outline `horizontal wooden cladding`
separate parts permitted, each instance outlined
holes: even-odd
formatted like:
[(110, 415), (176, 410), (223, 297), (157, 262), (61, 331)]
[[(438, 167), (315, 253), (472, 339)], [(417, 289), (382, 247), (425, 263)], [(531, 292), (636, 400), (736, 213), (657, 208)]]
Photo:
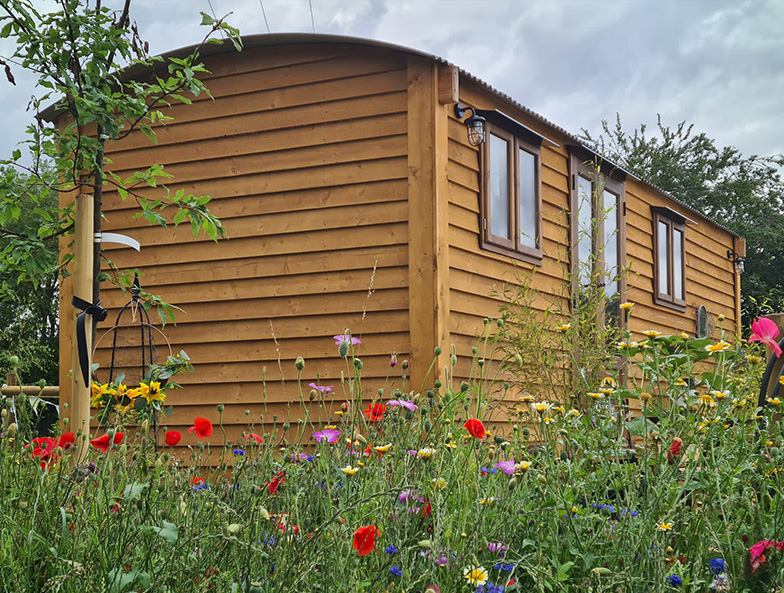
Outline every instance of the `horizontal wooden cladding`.
[[(405, 180), (386, 180), (377, 182), (271, 194), (238, 197), (230, 199), (213, 199), (209, 204), (210, 211), (221, 220), (228, 220), (245, 216), (272, 215), (283, 213), (311, 212), (315, 210), (348, 207), (359, 209), (367, 205), (401, 201), (407, 199), (407, 186)], [(103, 225), (103, 230), (133, 233), (137, 230), (150, 227), (150, 223), (141, 218), (133, 218), (130, 211), (115, 211), (109, 213)], [(111, 249), (112, 245), (107, 243), (106, 248)], [(160, 230), (157, 224), (152, 227)]]
[[(453, 203), (449, 204), (449, 224), (474, 234), (478, 237), (480, 230), (479, 213), (475, 211), (464, 208), (460, 205)], [(556, 211), (548, 204), (544, 202), (542, 215), (544, 219), (549, 224), (543, 224), (543, 232), (541, 238), (545, 248), (548, 242), (564, 245), (564, 255), (566, 252), (566, 241), (568, 237), (567, 228), (551, 221), (550, 215), (558, 215), (561, 211)], [(549, 255), (554, 255), (551, 250), (545, 249)]]
[[(405, 244), (395, 245), (378, 245), (373, 247), (343, 248), (337, 244), (331, 251), (294, 253), (269, 256), (257, 256), (231, 260), (225, 260), (223, 265), (217, 266), (209, 262), (197, 262), (160, 266), (144, 266), (141, 275), (141, 286), (193, 284), (196, 278), (201, 282), (233, 281), (248, 278), (267, 278), (332, 271), (349, 270), (367, 270), (368, 282), (374, 265), (379, 271), (385, 268), (408, 265), (407, 253)], [(111, 295), (111, 307), (115, 303), (124, 302), (122, 292), (108, 285), (101, 293)]]
[(313, 253), (365, 247), (373, 244), (381, 246), (406, 244), (407, 240), (407, 223), (395, 223), (393, 224), (362, 226), (349, 232), (345, 229), (336, 229), (259, 237), (252, 237), (219, 241), (213, 245), (201, 244), (199, 249), (195, 249), (190, 244), (159, 246), (145, 253), (143, 260), (126, 250), (114, 250), (108, 255), (118, 266), (126, 268), (167, 265), (198, 262), (216, 262), (260, 256), (271, 256), (301, 253)]
[[(376, 270), (375, 274), (370, 270), (344, 270), (270, 277), (246, 278), (239, 280), (212, 282), (194, 282), (187, 284), (155, 285), (155, 291), (171, 302), (183, 306), (199, 303), (214, 303), (225, 315), (231, 307), (220, 307), (222, 302), (244, 301), (233, 306), (237, 307), (266, 305), (286, 310), (295, 304), (291, 300), (308, 294), (321, 298), (311, 299), (314, 306), (329, 306), (329, 295), (367, 291), (372, 281), (374, 290), (406, 288), (408, 283), (408, 270), (404, 267), (389, 267)], [(200, 320), (199, 307), (178, 315), (178, 322), (186, 323)], [(107, 303), (117, 305), (128, 298), (115, 289), (107, 295)]]
[[(338, 164), (291, 171), (279, 171), (219, 179), (195, 182), (185, 179), (169, 184), (171, 192), (181, 189), (189, 193), (213, 196), (213, 200), (237, 197), (262, 196), (266, 194), (279, 194), (285, 192), (309, 191), (327, 188), (348, 186), (381, 181), (407, 179), (407, 165), (405, 156), (375, 160)], [(132, 197), (125, 202), (120, 201), (116, 192), (106, 192), (105, 197), (107, 201), (107, 215), (120, 210), (131, 210), (135, 207)], [(150, 200), (160, 198), (162, 192), (153, 188), (144, 188), (136, 192)]]
[(156, 147), (190, 142), (196, 139), (221, 138), (238, 136), (255, 133), (306, 127), (329, 122), (336, 122), (360, 119), (395, 113), (406, 113), (406, 91), (394, 91), (376, 95), (355, 97), (314, 104), (279, 108), (271, 111), (252, 111), (245, 113), (230, 115), (205, 121), (196, 121), (155, 127), (157, 143), (151, 146), (148, 138), (136, 131), (123, 140), (121, 144), (110, 146), (110, 151), (129, 150), (147, 147), (154, 151)]
[[(318, 208), (300, 211), (294, 214), (288, 212), (269, 214), (248, 215), (232, 218), (223, 218), (222, 223), (229, 237), (229, 241), (254, 237), (262, 240), (274, 236), (339, 229), (348, 229), (402, 222), (407, 220), (408, 206), (406, 201), (399, 201), (357, 206), (342, 206), (330, 208)], [(150, 247), (188, 243), (192, 245), (199, 243), (209, 243), (213, 241), (203, 233), (194, 238), (190, 225), (182, 225), (164, 230), (160, 226), (134, 228), (133, 237), (146, 247)]]
[(406, 130), (405, 113), (386, 113), (363, 118), (322, 123), (268, 131), (257, 131), (230, 137), (194, 137), (189, 143), (186, 151), (181, 144), (144, 145), (138, 149), (112, 152), (110, 169), (115, 172), (132, 171), (148, 168), (152, 153), (156, 162), (164, 163), (169, 169), (173, 164), (199, 162), (193, 159), (224, 159), (249, 155), (261, 155), (299, 148), (325, 145), (405, 134)]

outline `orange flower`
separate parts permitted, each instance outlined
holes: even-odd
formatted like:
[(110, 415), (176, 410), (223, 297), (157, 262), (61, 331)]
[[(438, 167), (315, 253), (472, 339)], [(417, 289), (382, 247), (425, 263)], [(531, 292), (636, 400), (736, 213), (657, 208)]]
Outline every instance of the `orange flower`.
[(376, 422), (382, 419), (384, 411), (386, 410), (386, 406), (380, 403), (371, 404), (368, 405), (368, 409), (363, 411), (369, 422)]
[(194, 421), (194, 425), (188, 429), (190, 433), (196, 433), (197, 438), (201, 440), (205, 438), (209, 438), (213, 433), (213, 426), (211, 422), (207, 419), (202, 417), (197, 417)]
[(353, 544), (353, 548), (357, 551), (359, 556), (365, 556), (369, 554), (373, 551), (375, 544), (375, 539), (378, 533), (378, 528), (374, 525), (359, 527), (354, 533)]
[(464, 426), (472, 436), (478, 439), (484, 439), (486, 435), (486, 431), (484, 425), (480, 420), (471, 418), (465, 422)]

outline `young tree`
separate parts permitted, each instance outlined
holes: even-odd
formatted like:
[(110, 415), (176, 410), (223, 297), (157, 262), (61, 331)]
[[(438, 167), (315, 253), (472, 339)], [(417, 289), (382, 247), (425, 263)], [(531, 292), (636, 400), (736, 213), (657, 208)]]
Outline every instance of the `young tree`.
[[(12, 230), (23, 214), (15, 192), (0, 192), (0, 237), (13, 237), (14, 247), (0, 263), (0, 273), (27, 274), (31, 277), (51, 272), (53, 263), (44, 256), (60, 236), (74, 229), (76, 249), (93, 241), (79, 227), (83, 225), (99, 236), (101, 231), (103, 190), (107, 185), (116, 189), (123, 200), (132, 197), (140, 207), (137, 215), (162, 226), (190, 221), (194, 235), (204, 232), (214, 240), (224, 235), (222, 226), (207, 208), (210, 197), (170, 191), (164, 183), (171, 176), (157, 163), (124, 179), (114, 174), (103, 153), (107, 141), (120, 141), (137, 129), (155, 141), (155, 127), (169, 120), (163, 109), (174, 102), (190, 103), (192, 97), (209, 91), (197, 76), (206, 71), (199, 61), (200, 46), (185, 58), (149, 57), (147, 44), (139, 38), (137, 26), (130, 19), (131, 0), (124, 0), (116, 11), (95, 0), (58, 0), (59, 9), (51, 13), (40, 13), (34, 0), (0, 0), (0, 38), (11, 38), (17, 46), (12, 56), (0, 58), (10, 84), (14, 83), (12, 66), (24, 68), (34, 73), (43, 95), (32, 101), (37, 120), (28, 128), (32, 165), (25, 165), (18, 149), (9, 160), (0, 162), (27, 171), (31, 183), (45, 182), (55, 192), (72, 192), (82, 218), (78, 221), (71, 204), (55, 208), (40, 208), (40, 227), (24, 233)], [(94, 315), (102, 314), (99, 305), (102, 255), (100, 242), (95, 244), (89, 276), (77, 305)], [(202, 13), (202, 23), (210, 28), (203, 43), (222, 42), (211, 37), (220, 30), (240, 50), (238, 31), (222, 20)], [(158, 188), (160, 198), (147, 199), (135, 190), (141, 186)], [(90, 373), (83, 359), (89, 359), (89, 347), (79, 347), (85, 384)], [(41, 167), (49, 162), (54, 170), (56, 182), (45, 179)], [(85, 426), (85, 411), (74, 412), (76, 428)], [(83, 214), (91, 210), (92, 225), (87, 225)], [(163, 319), (172, 312), (165, 305), (160, 312)], [(128, 276), (117, 275), (119, 281), (127, 280)], [(52, 103), (43, 113), (40, 107)], [(82, 252), (87, 261), (88, 246)], [(55, 265), (64, 268), (67, 260)]]
[(747, 254), (742, 282), (742, 301), (744, 324), (748, 325), (751, 318), (760, 314), (762, 306), (781, 309), (784, 304), (784, 242), (780, 239), (784, 224), (784, 182), (781, 177), (784, 155), (761, 157), (754, 155), (746, 157), (733, 147), (720, 147), (704, 133), (695, 133), (694, 127), (683, 122), (672, 128), (663, 125), (659, 116), (657, 133), (650, 136), (644, 124), (630, 134), (623, 130), (619, 114), (613, 127), (606, 121), (602, 121), (602, 131), (597, 137), (584, 129), (581, 139), (608, 159), (668, 192), (688, 205), (746, 238)]

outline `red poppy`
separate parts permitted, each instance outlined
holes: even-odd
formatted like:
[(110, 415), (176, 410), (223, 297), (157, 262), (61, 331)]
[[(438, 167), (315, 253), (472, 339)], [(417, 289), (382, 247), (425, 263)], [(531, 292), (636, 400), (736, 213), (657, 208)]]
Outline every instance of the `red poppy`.
[(181, 439), (182, 434), (178, 431), (167, 431), (165, 434), (165, 439), (166, 445), (173, 447), (177, 445)]
[(267, 486), (270, 495), (274, 495), (282, 484), (285, 482), (285, 472), (281, 471), (271, 480)]
[(429, 497), (428, 499), (426, 496), (424, 505), (422, 508), (421, 515), (423, 518), (428, 516), (431, 515), (432, 511), (432, 507), (430, 502), (429, 501)]
[(197, 438), (201, 440), (205, 438), (209, 438), (213, 433), (213, 426), (211, 422), (207, 419), (202, 417), (196, 417), (194, 421), (194, 425), (188, 429), (190, 433), (196, 433)]
[(679, 437), (675, 437), (672, 442), (667, 453), (667, 459), (668, 463), (672, 464), (677, 458), (680, 454), (683, 446), (683, 441)]
[(69, 449), (73, 446), (75, 438), (75, 434), (72, 432), (68, 432), (60, 435), (55, 441), (55, 445), (65, 450)]
[(102, 452), (107, 453), (111, 444), (111, 440), (108, 434), (104, 434), (99, 437), (90, 440), (91, 445)]
[(113, 442), (115, 445), (119, 445), (123, 441), (124, 437), (124, 433), (122, 432), (116, 432), (114, 436)]
[(378, 533), (378, 528), (374, 525), (359, 527), (354, 533), (353, 544), (353, 548), (357, 551), (359, 556), (365, 556), (369, 554), (373, 551), (375, 544), (375, 539)]
[(255, 433), (251, 433), (246, 436), (246, 438), (252, 438), (256, 443), (261, 444), (263, 443), (263, 439), (262, 437)]
[(464, 426), (472, 436), (478, 439), (484, 439), (486, 435), (486, 431), (484, 425), (480, 420), (471, 418), (467, 420), (464, 425)]
[(386, 410), (386, 406), (380, 403), (373, 404), (369, 404), (368, 409), (363, 411), (363, 412), (370, 422), (377, 422), (382, 419), (384, 411)]

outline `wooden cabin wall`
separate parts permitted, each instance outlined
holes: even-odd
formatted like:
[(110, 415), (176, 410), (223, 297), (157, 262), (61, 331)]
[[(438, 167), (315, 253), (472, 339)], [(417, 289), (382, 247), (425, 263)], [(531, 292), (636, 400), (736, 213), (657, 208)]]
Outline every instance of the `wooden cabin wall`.
[[(171, 107), (172, 122), (157, 128), (158, 144), (153, 146), (138, 132), (108, 148), (113, 171), (123, 177), (158, 162), (174, 177), (169, 188), (213, 196), (209, 209), (222, 220), (230, 239), (213, 243), (203, 235), (193, 238), (188, 224), (167, 230), (130, 217), (134, 199), (122, 203), (115, 192), (105, 194), (105, 230), (127, 234), (142, 242), (141, 253), (107, 244), (106, 255), (122, 268), (140, 268), (142, 287), (184, 310), (164, 330), (174, 352), (185, 349), (197, 371), (176, 378), (185, 388), (168, 394), (175, 413), (165, 421), (170, 428), (185, 431), (196, 415), (218, 421), (216, 405), (222, 403), (230, 440), (236, 439), (249, 420), (270, 424), (276, 415), (279, 423), (301, 416), (295, 359), (302, 355), (306, 362), (301, 379), (306, 401), (311, 380), (334, 386), (336, 402), (342, 399), (341, 372), (349, 373), (331, 336), (349, 329), (363, 341), (356, 351), (363, 361), (364, 385), (377, 389), (387, 375), (391, 351), (405, 358), (410, 348), (408, 328), (407, 75), (405, 55), (379, 49), (353, 46), (300, 46), (254, 48), (205, 59), (211, 74), (204, 79), (215, 100), (200, 96), (192, 105)], [(107, 284), (102, 299), (111, 312), (98, 334), (110, 327), (127, 296)], [(103, 340), (96, 358), (106, 365), (110, 340)], [(158, 194), (149, 188), (139, 192), (150, 199)]]
[[(644, 330), (655, 330), (668, 334), (684, 332), (691, 336), (696, 334), (697, 308), (703, 304), (708, 311), (709, 335), (715, 340), (720, 339), (722, 327), (730, 338), (738, 332), (740, 321), (737, 317), (735, 286), (739, 279), (734, 270), (734, 265), (727, 257), (727, 250), (732, 248), (733, 238), (730, 233), (704, 220), (685, 224), (686, 311), (682, 312), (654, 303), (654, 224), (651, 206), (667, 206), (691, 218), (698, 218), (685, 209), (673, 203), (648, 186), (634, 179), (628, 179), (626, 185), (627, 211), (626, 221), (627, 239), (627, 261), (630, 271), (627, 277), (627, 300), (636, 303), (628, 327), (638, 339)], [(725, 321), (719, 322), (719, 315), (724, 315)]]
[[(456, 382), (478, 376), (479, 370), (474, 363), (473, 347), (478, 348), (477, 357), (491, 357), (492, 342), (481, 342), (477, 337), (485, 330), (484, 319), (492, 317), (494, 321), (486, 327), (492, 335), (496, 330), (496, 322), (503, 299), (498, 295), (507, 283), (512, 287), (528, 283), (541, 294), (535, 301), (533, 314), (539, 315), (549, 307), (569, 310), (567, 289), (569, 257), (568, 244), (568, 156), (564, 147), (556, 147), (544, 141), (541, 150), (542, 242), (544, 257), (542, 265), (538, 266), (480, 249), (480, 201), (479, 150), (469, 144), (465, 125), (456, 119), (452, 111), (449, 121), (449, 159), (448, 178), (449, 200), (449, 247), (450, 335), (458, 360), (454, 375)], [(541, 134), (552, 138), (553, 134), (539, 123), (461, 78), (460, 97), (463, 104), (486, 109), (499, 109)], [(497, 365), (486, 364), (485, 374), (495, 375)]]

